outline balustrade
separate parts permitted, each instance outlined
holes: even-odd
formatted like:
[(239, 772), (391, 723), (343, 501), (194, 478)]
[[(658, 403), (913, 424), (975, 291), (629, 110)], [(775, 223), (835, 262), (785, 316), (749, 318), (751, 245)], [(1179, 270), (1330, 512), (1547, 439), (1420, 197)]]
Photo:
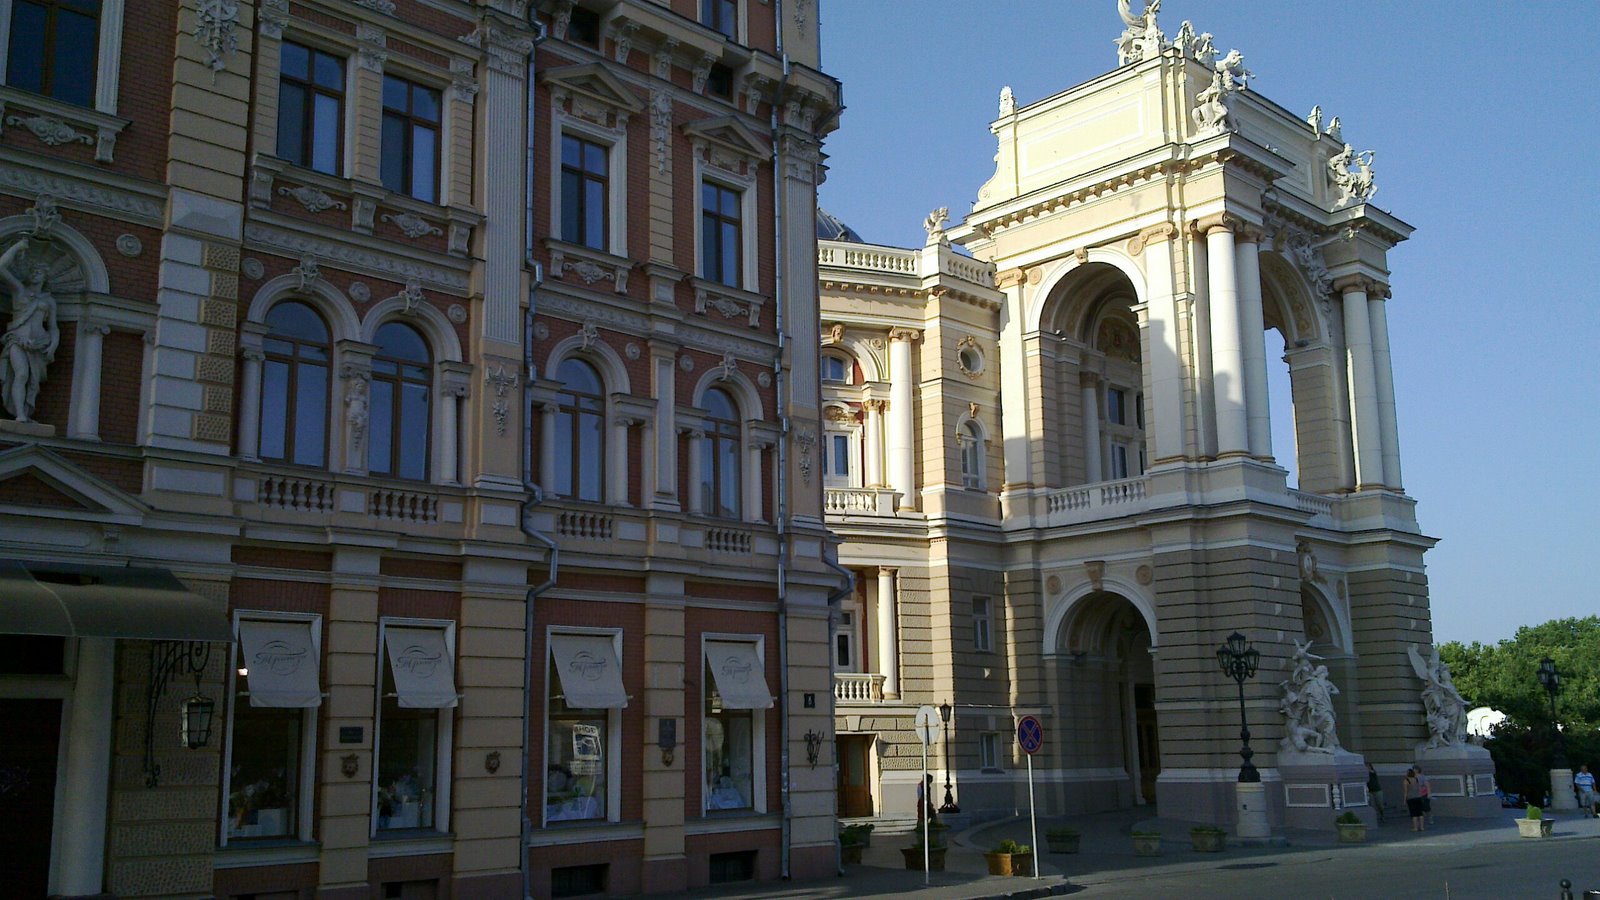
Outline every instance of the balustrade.
[(883, 686), (886, 677), (881, 674), (859, 673), (834, 673), (834, 691), (836, 701), (843, 703), (882, 703), (884, 699)]

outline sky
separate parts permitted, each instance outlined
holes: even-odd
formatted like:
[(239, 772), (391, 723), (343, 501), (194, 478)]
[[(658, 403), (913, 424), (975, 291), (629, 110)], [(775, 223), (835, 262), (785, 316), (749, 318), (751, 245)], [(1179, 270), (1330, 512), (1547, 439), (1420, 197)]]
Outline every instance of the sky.
[[(1405, 486), (1424, 532), (1441, 542), (1426, 554), (1435, 639), (1492, 642), (1511, 637), (1519, 626), (1600, 612), (1595, 572), (1600, 546), (1600, 292), (1593, 268), (1600, 260), (1600, 97), (1587, 56), (1600, 29), (1600, 3), (1450, 2), (1228, 0), (1164, 0), (1159, 23), (1170, 37), (1187, 18), (1224, 53), (1237, 47), (1254, 75), (1250, 87), (1290, 110), (1338, 115), (1355, 150), (1375, 149), (1376, 205), (1417, 227), (1389, 256), (1393, 294), (1388, 308)], [(825, 145), (829, 169), (819, 203), (872, 242), (919, 248), (927, 211), (945, 205), (959, 222), (993, 170), (994, 138), (989, 132), (1001, 86), (1010, 84), (1021, 107), (1115, 68), (1114, 39), (1123, 31), (1114, 0), (821, 0), (822, 68), (844, 83), (845, 114)], [(1281, 458), (1289, 447), (1282, 383), (1274, 383), (1275, 447)]]

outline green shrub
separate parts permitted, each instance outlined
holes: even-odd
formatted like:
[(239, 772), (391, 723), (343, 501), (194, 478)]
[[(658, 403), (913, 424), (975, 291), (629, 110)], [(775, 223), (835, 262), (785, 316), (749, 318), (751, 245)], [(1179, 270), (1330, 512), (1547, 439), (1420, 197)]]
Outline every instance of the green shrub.
[(1527, 820), (1542, 820), (1543, 816), (1542, 808), (1531, 805), (1527, 807), (1526, 816)]
[(1358, 816), (1352, 812), (1348, 811), (1336, 818), (1336, 823), (1348, 825), (1363, 824)]
[(1031, 848), (1026, 845), (1020, 844), (1014, 840), (1010, 839), (1000, 841), (993, 852), (998, 854), (1025, 855), (1031, 852)]

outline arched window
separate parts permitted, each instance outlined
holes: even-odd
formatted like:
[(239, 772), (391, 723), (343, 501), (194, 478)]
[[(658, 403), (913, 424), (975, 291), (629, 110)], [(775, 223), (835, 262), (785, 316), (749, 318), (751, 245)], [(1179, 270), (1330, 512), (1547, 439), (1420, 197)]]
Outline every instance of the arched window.
[(566, 359), (559, 366), (555, 378), (564, 385), (558, 404), (555, 445), (556, 454), (568, 453), (569, 465), (556, 467), (554, 490), (558, 495), (586, 501), (600, 502), (604, 496), (604, 473), (606, 462), (604, 415), (605, 401), (602, 381), (592, 366), (578, 359)]
[(958, 431), (957, 440), (960, 453), (961, 474), (964, 488), (978, 490), (984, 489), (984, 472), (983, 443), (981, 434), (976, 423), (969, 421), (962, 425)]
[(326, 466), (330, 392), (330, 331), (321, 316), (305, 303), (290, 301), (276, 304), (265, 317), (268, 332), (263, 341), (259, 443), (258, 452), (263, 459), (316, 467)]
[(377, 349), (372, 362), (370, 413), (369, 468), (372, 474), (419, 480), (427, 480), (430, 445), (430, 398), (432, 382), (432, 359), (427, 344), (415, 329), (400, 322), (389, 322), (378, 328), (374, 339)]
[(740, 426), (737, 407), (727, 393), (716, 387), (706, 391), (702, 404), (706, 412), (706, 445), (701, 462), (702, 509), (709, 515), (738, 519), (741, 513)]
[(821, 358), (821, 380), (826, 383), (850, 384), (852, 380), (852, 367), (849, 360), (834, 354), (824, 354)]

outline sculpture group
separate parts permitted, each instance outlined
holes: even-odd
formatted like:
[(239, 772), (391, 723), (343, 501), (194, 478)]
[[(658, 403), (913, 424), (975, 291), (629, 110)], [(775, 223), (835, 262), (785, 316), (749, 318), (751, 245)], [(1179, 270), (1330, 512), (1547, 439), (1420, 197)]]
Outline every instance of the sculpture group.
[(1336, 730), (1336, 719), (1332, 697), (1340, 692), (1331, 682), (1327, 666), (1315, 663), (1322, 658), (1310, 653), (1311, 642), (1294, 641), (1295, 649), (1289, 660), (1291, 670), (1289, 678), (1281, 683), (1284, 694), (1279, 706), (1286, 719), (1286, 733), (1280, 744), (1283, 752), (1332, 754), (1341, 749)]

